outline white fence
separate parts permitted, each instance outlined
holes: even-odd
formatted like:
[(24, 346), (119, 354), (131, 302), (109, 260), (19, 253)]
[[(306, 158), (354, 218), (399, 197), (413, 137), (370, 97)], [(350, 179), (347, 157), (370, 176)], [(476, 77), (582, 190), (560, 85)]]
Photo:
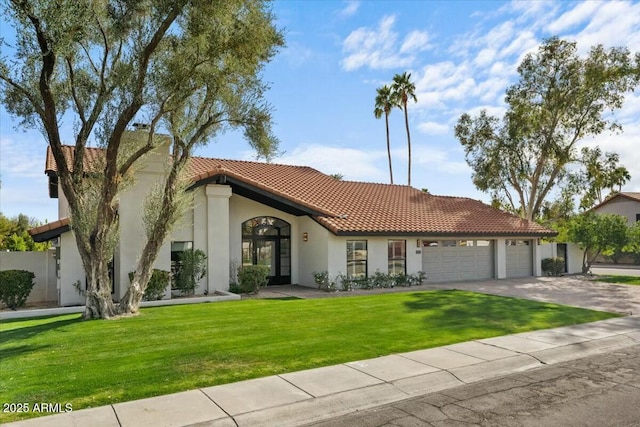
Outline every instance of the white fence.
[[(567, 267), (567, 274), (577, 274), (582, 272), (582, 267), (583, 251), (578, 245), (571, 243), (567, 243), (566, 257)], [(542, 260), (546, 258), (556, 257), (558, 256), (557, 243), (545, 243), (540, 245), (539, 246), (539, 255), (538, 259)]]
[(0, 252), (0, 271), (16, 269), (30, 271), (34, 273), (35, 277), (35, 284), (26, 303), (42, 303), (44, 302), (58, 304), (58, 299), (56, 269), (55, 249), (49, 249), (48, 251), (38, 252)]

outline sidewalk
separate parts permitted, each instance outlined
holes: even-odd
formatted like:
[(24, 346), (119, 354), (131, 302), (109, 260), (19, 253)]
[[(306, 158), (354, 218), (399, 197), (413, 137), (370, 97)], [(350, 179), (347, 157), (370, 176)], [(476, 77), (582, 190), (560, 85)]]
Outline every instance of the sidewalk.
[(433, 392), (527, 370), (549, 364), (555, 364), (637, 345), (640, 341), (640, 315), (467, 342), (429, 349), (240, 382), (33, 419), (6, 424), (11, 427), (86, 426), (124, 427), (153, 426), (297, 426), (328, 419)]

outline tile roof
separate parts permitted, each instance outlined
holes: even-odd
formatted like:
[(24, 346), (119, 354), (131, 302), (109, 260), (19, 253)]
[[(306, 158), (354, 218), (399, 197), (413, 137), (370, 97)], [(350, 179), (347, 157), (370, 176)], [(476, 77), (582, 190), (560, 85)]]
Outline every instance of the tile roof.
[(69, 230), (70, 222), (69, 218), (65, 217), (55, 221), (51, 222), (45, 224), (28, 230), (28, 232), (36, 242), (40, 242), (45, 241), (58, 236), (62, 233)]
[(608, 197), (602, 202), (598, 204), (589, 210), (591, 211), (595, 210), (607, 204), (613, 200), (621, 197), (629, 199), (640, 202), (640, 192), (618, 192)]
[[(365, 234), (466, 235), (527, 235), (532, 236), (555, 235), (553, 231), (534, 222), (524, 220), (516, 216), (493, 208), (479, 201), (467, 198), (431, 195), (407, 186), (337, 180), (310, 167), (257, 162), (194, 157), (190, 163), (189, 176), (195, 184), (216, 176), (227, 176), (322, 214), (314, 217), (317, 222), (334, 233), (352, 235)], [(47, 151), (47, 172), (56, 172), (55, 163)], [(72, 156), (73, 147), (65, 147), (66, 152)], [(92, 152), (86, 159), (94, 157), (99, 153)]]
[(633, 199), (640, 202), (640, 192), (621, 192), (617, 194), (619, 194), (622, 196), (632, 199)]

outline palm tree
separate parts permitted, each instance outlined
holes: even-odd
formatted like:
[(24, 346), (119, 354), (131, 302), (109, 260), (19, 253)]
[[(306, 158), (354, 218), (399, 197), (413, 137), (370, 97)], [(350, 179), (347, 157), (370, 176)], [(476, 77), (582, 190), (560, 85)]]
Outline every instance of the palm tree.
[(390, 147), (389, 124), (389, 116), (391, 111), (395, 106), (392, 89), (387, 84), (377, 89), (377, 95), (375, 99), (375, 104), (374, 115), (378, 120), (384, 113), (386, 126), (386, 135), (388, 156), (390, 179), (390, 183), (393, 184), (393, 180), (392, 165)]
[(402, 75), (396, 74), (393, 79), (392, 88), (394, 103), (397, 107), (404, 111), (405, 117), (405, 122), (408, 144), (408, 185), (411, 186), (411, 143), (408, 119), (408, 113), (407, 108), (408, 100), (411, 99), (415, 102), (417, 102), (417, 98), (415, 94), (415, 85), (410, 80), (412, 74), (405, 72)]

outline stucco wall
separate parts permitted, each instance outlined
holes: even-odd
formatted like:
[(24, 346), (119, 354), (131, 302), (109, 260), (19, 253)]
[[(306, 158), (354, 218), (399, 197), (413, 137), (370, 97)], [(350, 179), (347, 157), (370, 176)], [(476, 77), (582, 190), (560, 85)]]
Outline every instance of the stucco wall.
[(329, 242), (330, 232), (312, 219), (308, 217), (299, 217), (299, 234), (307, 233), (308, 241), (300, 241), (298, 253), (298, 284), (303, 286), (316, 287), (312, 272), (317, 272), (328, 271), (328, 266)]
[[(164, 175), (162, 172), (146, 170), (137, 174), (136, 183), (127, 191), (121, 195), (118, 212), (120, 217), (120, 242), (116, 252), (115, 273), (115, 288), (114, 299), (118, 300), (125, 294), (130, 282), (128, 276), (130, 272), (135, 270), (139, 256), (147, 240), (143, 220), (143, 205), (149, 191), (158, 181), (163, 179)], [(170, 241), (166, 241), (160, 249), (153, 268), (170, 271)]]
[(34, 280), (35, 284), (31, 291), (26, 303), (37, 303), (48, 302), (57, 303), (58, 298), (57, 291), (57, 282), (55, 266), (55, 249), (49, 249), (48, 251), (34, 252), (0, 252), (0, 271), (9, 270), (24, 270), (33, 272), (35, 276)]
[(72, 232), (65, 232), (60, 237), (60, 275), (58, 279), (58, 287), (60, 290), (60, 300), (59, 304), (62, 306), (79, 305), (84, 304), (85, 300), (76, 290), (73, 285), (77, 280), (84, 290), (86, 278), (81, 258), (76, 246), (75, 238)]
[(631, 200), (621, 196), (619, 196), (604, 205), (595, 209), (595, 212), (601, 214), (607, 213), (616, 214), (626, 217), (628, 221), (628, 225), (631, 225), (636, 222), (636, 215), (640, 213), (640, 202)]

